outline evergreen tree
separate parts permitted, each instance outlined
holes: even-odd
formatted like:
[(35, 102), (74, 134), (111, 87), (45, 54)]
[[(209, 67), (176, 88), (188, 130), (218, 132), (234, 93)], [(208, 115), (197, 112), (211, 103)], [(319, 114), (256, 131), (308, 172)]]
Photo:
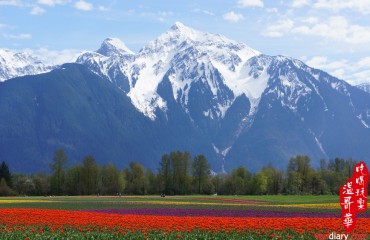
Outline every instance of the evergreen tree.
[(0, 180), (3, 179), (4, 179), (7, 185), (7, 186), (11, 187), (12, 185), (12, 179), (11, 174), (9, 168), (5, 162), (6, 161), (3, 161), (0, 167)]

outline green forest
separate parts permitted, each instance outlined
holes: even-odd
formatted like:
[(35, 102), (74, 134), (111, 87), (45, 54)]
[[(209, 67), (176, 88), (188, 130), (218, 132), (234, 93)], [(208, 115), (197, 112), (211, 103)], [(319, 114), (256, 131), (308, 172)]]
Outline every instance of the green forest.
[(125, 169), (119, 169), (111, 163), (103, 166), (97, 163), (93, 156), (85, 156), (80, 164), (68, 166), (68, 158), (63, 149), (57, 149), (50, 165), (50, 173), (25, 174), (11, 173), (7, 164), (4, 160), (0, 167), (0, 196), (25, 196), (100, 195), (153, 195), (157, 194), (178, 195), (201, 194), (236, 195), (275, 195), (279, 194), (296, 195), (311, 195), (338, 194), (339, 189), (352, 174), (356, 161), (352, 159), (345, 159), (337, 158), (329, 160), (321, 160), (319, 168), (312, 168), (309, 156), (296, 156), (291, 158), (285, 170), (276, 169), (272, 165), (266, 166), (255, 173), (250, 172), (246, 167), (241, 166), (228, 173), (213, 173), (207, 160), (204, 155), (191, 156), (189, 152), (176, 151), (163, 155), (158, 164), (158, 168), (156, 172), (132, 161)]

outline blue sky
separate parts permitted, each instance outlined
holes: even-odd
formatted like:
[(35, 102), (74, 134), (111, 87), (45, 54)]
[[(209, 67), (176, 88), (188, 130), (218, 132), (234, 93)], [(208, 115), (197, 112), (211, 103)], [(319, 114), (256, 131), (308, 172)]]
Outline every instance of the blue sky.
[(231, 39), (242, 42), (267, 55), (285, 55), (299, 59), (311, 66), (323, 69), (332, 74), (353, 84), (370, 81), (370, 0), (277, 0), (273, 1), (261, 0), (180, 0), (176, 1), (162, 0), (113, 0), (109, 1), (87, 0), (0, 0), (0, 47), (19, 51), (27, 49), (53, 62), (60, 63), (71, 59), (81, 50), (96, 50), (106, 37), (118, 37), (132, 50), (136, 52), (149, 41), (154, 39), (169, 28), (177, 21), (198, 30), (221, 34)]

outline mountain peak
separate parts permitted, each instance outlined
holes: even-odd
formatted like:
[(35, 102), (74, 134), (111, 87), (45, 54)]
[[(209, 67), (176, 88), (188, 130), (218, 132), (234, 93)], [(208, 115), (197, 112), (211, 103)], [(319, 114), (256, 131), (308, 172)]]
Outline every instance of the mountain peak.
[(173, 50), (179, 47), (189, 46), (190, 45), (199, 47), (202, 46), (201, 51), (206, 51), (211, 50), (212, 46), (219, 49), (234, 48), (248, 48), (252, 51), (257, 52), (246, 45), (232, 40), (222, 35), (206, 32), (201, 31), (187, 26), (180, 22), (175, 22), (167, 31), (162, 34), (156, 39), (148, 43), (140, 52), (145, 54), (149, 52), (164, 52)]
[(54, 68), (51, 64), (43, 62), (39, 56), (32, 54), (32, 52), (22, 51), (24, 52), (17, 52), (12, 50), (6, 49), (0, 49), (0, 82), (13, 78), (26, 75), (33, 75), (50, 71)]
[(180, 22), (175, 22), (167, 32), (165, 33), (164, 34), (168, 36), (178, 38), (183, 40), (186, 39), (190, 39), (194, 41), (195, 40), (199, 38), (199, 36), (203, 35), (205, 33), (196, 30), (192, 28), (187, 26)]
[(186, 29), (191, 29), (183, 24), (184, 23), (179, 22), (175, 22), (174, 25), (172, 25), (171, 29), (176, 31), (180, 31)]
[(101, 45), (101, 47), (96, 51), (99, 53), (103, 55), (108, 56), (119, 53), (119, 54), (123, 54), (125, 55), (130, 54), (134, 54), (120, 39), (116, 38), (109, 38), (105, 39)]

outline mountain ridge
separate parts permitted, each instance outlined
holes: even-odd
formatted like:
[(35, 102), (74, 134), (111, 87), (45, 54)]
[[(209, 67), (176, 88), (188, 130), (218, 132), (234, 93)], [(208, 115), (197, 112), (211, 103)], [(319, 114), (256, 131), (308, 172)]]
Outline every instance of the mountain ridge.
[[(370, 158), (370, 149), (366, 146), (370, 139), (370, 94), (359, 89), (318, 69), (311, 68), (301, 61), (286, 56), (269, 56), (220, 35), (200, 32), (176, 22), (170, 29), (146, 45), (136, 55), (117, 39), (107, 38), (98, 50), (85, 52), (77, 58), (76, 64), (64, 65), (49, 73), (14, 79), (10, 82), (30, 81), (34, 92), (56, 87), (65, 94), (56, 99), (50, 94), (47, 107), (56, 111), (32, 112), (21, 106), (22, 101), (27, 103), (38, 94), (22, 94), (21, 100), (9, 95), (0, 96), (1, 124), (12, 127), (16, 131), (35, 132), (34, 127), (24, 123), (24, 117), (36, 122), (43, 118), (47, 127), (37, 135), (37, 142), (23, 143), (45, 162), (51, 159), (54, 148), (71, 146), (67, 152), (75, 161), (84, 153), (96, 155), (102, 161), (111, 161), (120, 167), (132, 160), (154, 167), (164, 153), (176, 150), (188, 150), (193, 154), (204, 154), (209, 160), (215, 172), (226, 171), (243, 164), (251, 170), (256, 170), (271, 163), (277, 167), (286, 166), (289, 158), (298, 154), (311, 156), (313, 164), (317, 167), (321, 158), (351, 157), (361, 160)], [(5, 128), (0, 130), (0, 140), (5, 147), (2, 158), (16, 154), (8, 149), (15, 143), (11, 140), (14, 133)], [(58, 107), (58, 100), (74, 106), (70, 111), (68, 107)], [(12, 100), (17, 111), (13, 112), (7, 107)], [(81, 112), (90, 113), (90, 118), (79, 117)], [(0, 84), (0, 90), (6, 86), (16, 92), (16, 87)], [(104, 99), (99, 105), (93, 104), (97, 98)], [(72, 104), (72, 99), (80, 99), (81, 104)], [(60, 123), (65, 123), (71, 127), (59, 128)], [(27, 160), (17, 157), (20, 163)]]
[(356, 86), (357, 87), (362, 90), (366, 92), (370, 93), (370, 83), (363, 83)]
[(52, 70), (55, 66), (48, 64), (43, 63), (38, 57), (28, 52), (17, 52), (7, 49), (0, 49), (0, 82), (2, 82), (12, 78), (28, 75), (34, 75), (46, 72)]

